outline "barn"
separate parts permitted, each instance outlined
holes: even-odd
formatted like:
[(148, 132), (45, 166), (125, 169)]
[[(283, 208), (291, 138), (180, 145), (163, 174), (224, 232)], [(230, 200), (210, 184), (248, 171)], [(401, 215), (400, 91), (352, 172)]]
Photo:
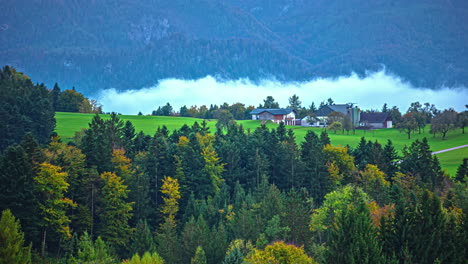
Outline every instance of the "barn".
[(360, 126), (363, 127), (367, 127), (373, 129), (387, 128), (391, 128), (393, 127), (391, 117), (388, 112), (375, 112), (371, 113), (361, 113), (360, 116)]

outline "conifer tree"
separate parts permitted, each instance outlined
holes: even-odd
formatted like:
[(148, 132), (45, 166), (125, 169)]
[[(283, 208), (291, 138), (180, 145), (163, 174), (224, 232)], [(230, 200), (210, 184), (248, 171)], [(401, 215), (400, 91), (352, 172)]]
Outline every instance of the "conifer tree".
[(304, 141), (301, 145), (301, 155), (303, 170), (302, 170), (304, 186), (307, 188), (314, 199), (318, 203), (322, 203), (324, 195), (328, 192), (329, 185), (328, 174), (327, 169), (325, 165), (325, 159), (324, 155), (322, 151), (323, 147), (319, 139), (316, 134), (312, 131), (308, 131), (305, 137)]
[(36, 198), (36, 193), (34, 177), (34, 165), (32, 160), (28, 156), (23, 147), (19, 145), (12, 145), (6, 149), (0, 159), (0, 210), (10, 209), (13, 214), (23, 223), (23, 229), (28, 240), (38, 244), (40, 240), (40, 227), (38, 226), (39, 218), (38, 208)]
[(404, 147), (403, 152), (403, 159), (400, 165), (402, 173), (410, 173), (418, 178), (428, 189), (432, 191), (441, 186), (444, 176), (441, 170), (440, 164), (437, 156), (433, 156), (431, 152), (430, 147), (426, 138), (421, 141), (417, 140), (411, 144), (409, 148)]
[(335, 263), (339, 264), (354, 263), (386, 263), (381, 254), (382, 249), (376, 235), (376, 231), (371, 222), (369, 211), (364, 198), (359, 192), (353, 191), (351, 195), (351, 202), (346, 207), (346, 209), (337, 214), (332, 229), (329, 243), (329, 249), (327, 255), (327, 263)]
[(193, 258), (191, 258), (191, 264), (207, 264), (207, 260), (205, 254), (205, 252), (201, 246), (198, 246), (196, 250), (195, 254)]
[(462, 164), (458, 167), (456, 175), (455, 180), (461, 182), (465, 182), (467, 177), (468, 177), (468, 158), (464, 158)]
[(146, 220), (140, 219), (136, 226), (136, 229), (132, 236), (131, 243), (130, 251), (132, 254), (136, 254), (143, 255), (146, 251), (150, 252), (154, 252), (157, 250), (156, 249), (152, 233), (148, 225)]
[(91, 236), (86, 232), (84, 232), (80, 239), (78, 243), (78, 248), (77, 255), (73, 257), (70, 262), (73, 263), (91, 263), (110, 264), (114, 264), (116, 260), (115, 259), (110, 249), (104, 241), (99, 237), (93, 242)]
[(205, 248), (209, 248), (210, 232), (207, 224), (203, 217), (198, 217), (198, 220), (196, 222), (194, 217), (191, 217), (186, 223), (180, 237), (181, 243), (181, 263), (189, 263), (191, 259), (195, 254), (197, 246), (201, 246)]
[(25, 246), (24, 234), (21, 230), (21, 226), (18, 219), (14, 217), (10, 210), (4, 210), (1, 215), (0, 222), (0, 263), (9, 264), (31, 264), (31, 245)]
[(320, 136), (320, 141), (323, 147), (324, 146), (331, 144), (331, 141), (326, 130), (322, 130), (322, 132)]
[(383, 150), (382, 166), (381, 169), (387, 176), (389, 178), (391, 178), (398, 170), (398, 161), (400, 158), (396, 150), (393, 145), (392, 141), (388, 140)]
[(80, 147), (83, 152), (86, 156), (87, 167), (96, 167), (99, 173), (102, 173), (106, 171), (112, 171), (112, 162), (111, 164), (113, 146), (111, 141), (107, 127), (108, 122), (104, 120), (97, 114), (93, 117), (88, 129), (86, 129), (85, 134), (82, 139)]
[(140, 258), (140, 256), (137, 252), (131, 259), (123, 261), (122, 264), (164, 264), (164, 259), (161, 257), (155, 252), (151, 253), (149, 252), (145, 252)]

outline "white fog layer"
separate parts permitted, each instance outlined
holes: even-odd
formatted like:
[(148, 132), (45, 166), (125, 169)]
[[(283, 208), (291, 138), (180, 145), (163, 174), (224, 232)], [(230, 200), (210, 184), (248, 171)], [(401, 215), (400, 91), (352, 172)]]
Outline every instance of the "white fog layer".
[(418, 101), (422, 103), (427, 102), (434, 104), (438, 109), (453, 108), (458, 111), (464, 110), (464, 104), (468, 104), (468, 89), (463, 87), (449, 88), (444, 88), (433, 90), (425, 88), (415, 87), (395, 76), (389, 74), (384, 71), (380, 71), (361, 78), (354, 74), (350, 76), (335, 78), (323, 78), (305, 82), (288, 82), (284, 83), (272, 80), (263, 80), (259, 82), (253, 82), (247, 79), (220, 81), (210, 76), (195, 80), (164, 79), (152, 87), (119, 92), (114, 89), (103, 90), (96, 99), (104, 106), (104, 112), (118, 112), (124, 114), (136, 114), (140, 111), (144, 114), (149, 114), (159, 106), (164, 106), (168, 101), (177, 112), (181, 106), (206, 105), (215, 104), (219, 105), (225, 102), (230, 104), (238, 102), (257, 107), (267, 96), (272, 95), (282, 108), (288, 106), (288, 98), (295, 94), (299, 96), (303, 106), (307, 107), (314, 101), (317, 107), (321, 102), (331, 97), (335, 103), (354, 103), (362, 109), (381, 109), (385, 102), (390, 107), (396, 105), (404, 114), (411, 102)]

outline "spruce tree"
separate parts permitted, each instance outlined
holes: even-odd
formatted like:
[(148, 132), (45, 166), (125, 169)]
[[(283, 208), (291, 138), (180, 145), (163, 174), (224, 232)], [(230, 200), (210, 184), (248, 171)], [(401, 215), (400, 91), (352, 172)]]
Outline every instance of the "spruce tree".
[(21, 226), (19, 220), (14, 217), (9, 209), (2, 211), (0, 222), (0, 263), (9, 264), (27, 264), (31, 263), (31, 245), (25, 246), (24, 234), (21, 230)]
[(466, 177), (468, 177), (468, 158), (464, 158), (462, 164), (458, 167), (456, 175), (455, 180), (462, 183), (466, 181)]
[(316, 202), (320, 204), (323, 200), (324, 195), (328, 192), (329, 188), (328, 172), (325, 163), (325, 157), (322, 151), (323, 147), (319, 139), (316, 134), (312, 131), (308, 131), (306, 135), (304, 140), (301, 145), (301, 159), (303, 168), (302, 171), (303, 184), (309, 191), (312, 196)]
[(23, 223), (23, 230), (25, 231), (27, 240), (33, 241), (36, 246), (40, 240), (40, 228), (37, 223), (39, 222), (38, 213), (38, 207), (36, 201), (36, 197), (34, 177), (34, 165), (32, 160), (25, 151), (23, 147), (19, 145), (14, 145), (7, 148), (4, 153), (0, 158), (0, 190), (0, 210), (10, 209), (13, 214)]
[(358, 193), (353, 191), (351, 203), (347, 205), (347, 208), (337, 215), (331, 232), (331, 236), (329, 242), (329, 250), (327, 256), (327, 262), (340, 264), (353, 263), (385, 263), (384, 259), (381, 254), (382, 248), (377, 238), (377, 233), (371, 222), (369, 211), (364, 199)]
[(136, 254), (143, 255), (146, 251), (151, 252), (155, 252), (156, 249), (152, 233), (148, 225), (146, 220), (142, 219), (141, 218), (137, 224), (136, 229), (131, 239), (130, 253), (132, 254)]
[(205, 254), (205, 252), (201, 246), (198, 246), (195, 253), (194, 257), (192, 258), (191, 259), (190, 263), (193, 264), (207, 264), (207, 260)]
[(388, 140), (383, 150), (383, 157), (382, 161), (383, 161), (381, 170), (386, 174), (388, 178), (391, 178), (398, 170), (398, 161), (400, 157), (395, 149), (391, 140)]
[(323, 147), (324, 146), (331, 144), (331, 141), (326, 130), (323, 130), (320, 136), (320, 141)]

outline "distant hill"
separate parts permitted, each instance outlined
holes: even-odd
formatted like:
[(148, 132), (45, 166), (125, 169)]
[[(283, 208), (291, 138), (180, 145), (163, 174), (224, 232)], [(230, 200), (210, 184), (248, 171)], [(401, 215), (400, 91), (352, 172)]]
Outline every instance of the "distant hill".
[(346, 75), (353, 71), (362, 74), (367, 70), (377, 70), (384, 66), (416, 85), (436, 88), (441, 86), (468, 85), (468, 0), (416, 0), (412, 1), (392, 0), (365, 1), (359, 0), (191, 0), (1, 0), (3, 10), (0, 19), (0, 64), (9, 64), (50, 86), (57, 81), (64, 88), (75, 86), (89, 94), (103, 88), (133, 89), (151, 85), (161, 78), (199, 78), (209, 74), (222, 78), (248, 77), (252, 79), (274, 77), (280, 80), (307, 80), (319, 77)]

